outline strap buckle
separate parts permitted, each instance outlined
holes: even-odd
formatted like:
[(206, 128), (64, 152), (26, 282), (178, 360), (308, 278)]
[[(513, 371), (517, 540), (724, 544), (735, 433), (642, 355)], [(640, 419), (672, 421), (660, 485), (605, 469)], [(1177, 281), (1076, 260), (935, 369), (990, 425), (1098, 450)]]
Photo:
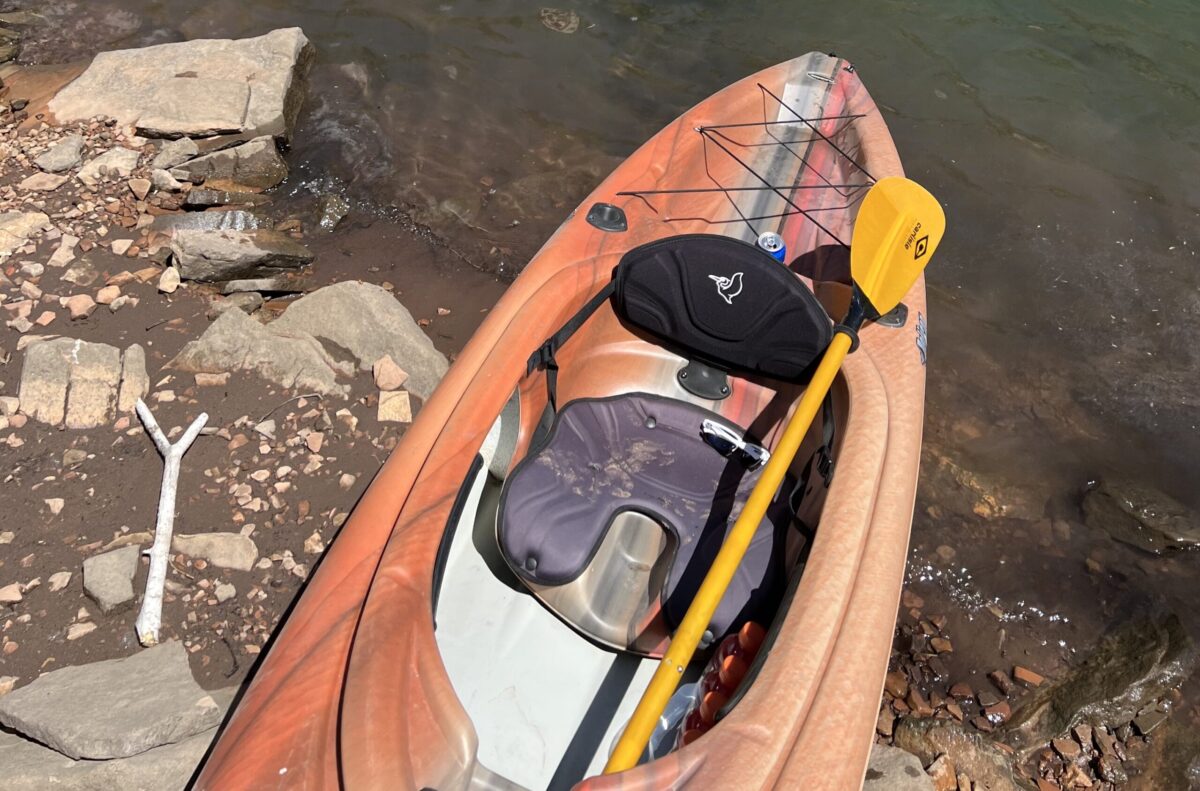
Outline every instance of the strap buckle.
[(552, 339), (546, 341), (531, 354), (527, 362), (526, 376), (530, 374), (537, 369), (547, 367), (553, 363), (555, 354), (555, 346)]
[(818, 472), (822, 477), (826, 488), (830, 486), (832, 481), (835, 464), (832, 456), (829, 452), (828, 447), (823, 445), (818, 449), (817, 454), (816, 468)]

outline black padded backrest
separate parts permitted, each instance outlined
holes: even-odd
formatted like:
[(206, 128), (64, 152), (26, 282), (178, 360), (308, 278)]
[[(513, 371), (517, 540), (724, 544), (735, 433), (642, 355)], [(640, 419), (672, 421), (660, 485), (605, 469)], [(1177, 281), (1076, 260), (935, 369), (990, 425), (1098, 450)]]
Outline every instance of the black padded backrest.
[(809, 381), (818, 358), (832, 339), (831, 321), (813, 293), (789, 269), (756, 246), (724, 236), (697, 234), (672, 237), (643, 245), (626, 253), (614, 271), (614, 306), (619, 316), (668, 345), (673, 345), (693, 357), (724, 370), (798, 383)]

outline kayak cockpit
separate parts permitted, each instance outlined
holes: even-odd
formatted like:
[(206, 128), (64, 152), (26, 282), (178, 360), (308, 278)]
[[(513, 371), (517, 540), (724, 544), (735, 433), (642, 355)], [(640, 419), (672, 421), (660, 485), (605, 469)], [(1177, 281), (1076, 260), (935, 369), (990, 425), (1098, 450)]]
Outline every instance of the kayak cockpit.
[[(546, 367), (546, 412), (531, 421), (520, 390), (497, 420), (463, 489), (443, 541), (441, 576), (434, 589), (437, 642), (450, 680), (477, 732), (479, 763), (496, 775), (488, 782), (532, 788), (567, 787), (600, 770), (756, 479), (758, 471), (830, 335), (831, 321), (804, 281), (761, 250), (733, 238), (695, 235), (661, 240), (626, 253), (606, 287), (531, 359), (530, 372)], [(771, 625), (801, 570), (823, 500), (827, 460), (834, 454), (833, 415), (846, 410), (838, 390), (780, 488), (706, 634), (704, 649), (749, 624)], [(650, 748), (655, 756), (675, 747), (677, 735), (666, 727)], [(710, 374), (704, 385), (685, 381), (699, 369)], [(695, 662), (684, 679), (699, 677), (703, 664)]]

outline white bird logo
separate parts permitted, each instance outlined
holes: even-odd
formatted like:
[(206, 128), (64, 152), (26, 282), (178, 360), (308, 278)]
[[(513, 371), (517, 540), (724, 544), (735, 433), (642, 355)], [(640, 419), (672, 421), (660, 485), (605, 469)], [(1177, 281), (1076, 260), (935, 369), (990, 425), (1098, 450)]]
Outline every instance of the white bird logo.
[(719, 295), (725, 300), (727, 304), (732, 304), (732, 300), (741, 293), (743, 272), (736, 272), (730, 277), (714, 275), (709, 275), (708, 278), (716, 283)]

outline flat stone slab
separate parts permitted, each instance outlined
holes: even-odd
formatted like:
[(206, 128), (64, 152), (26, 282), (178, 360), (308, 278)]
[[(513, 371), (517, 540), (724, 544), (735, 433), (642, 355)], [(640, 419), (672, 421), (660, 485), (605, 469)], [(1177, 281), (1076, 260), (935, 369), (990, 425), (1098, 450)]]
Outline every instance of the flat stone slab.
[(217, 733), (215, 727), (175, 744), (163, 746), (128, 758), (101, 761), (72, 759), (42, 745), (14, 734), (0, 731), (0, 765), (3, 769), (3, 788), (7, 791), (117, 791), (172, 791), (185, 789), (191, 777)]
[(61, 173), (79, 166), (82, 160), (82, 154), (85, 142), (84, 138), (78, 134), (71, 134), (64, 137), (35, 159), (35, 163), (41, 170), (51, 173)]
[[(185, 788), (218, 732), (215, 727), (173, 744), (164, 745), (130, 757), (107, 760), (75, 760), (18, 734), (0, 731), (0, 765), (3, 769), (3, 788), (7, 791), (43, 791), (50, 788), (59, 791), (172, 791)], [(214, 691), (211, 695), (224, 714), (236, 694), (236, 687)]]
[(192, 557), (203, 558), (215, 566), (244, 571), (250, 571), (258, 559), (258, 549), (252, 539), (239, 533), (218, 532), (203, 534), (175, 534), (172, 539), (172, 550)]
[(133, 544), (85, 559), (83, 566), (83, 581), (85, 593), (96, 602), (104, 613), (109, 613), (126, 603), (132, 602), (135, 596), (132, 583), (138, 567), (140, 547)]
[(232, 210), (228, 211), (212, 211), (157, 215), (149, 228), (153, 230), (171, 234), (184, 230), (232, 230), (239, 231), (256, 230), (263, 227), (263, 221), (256, 215), (250, 212), (241, 210)]
[[(112, 419), (114, 406), (132, 407), (132, 403), (147, 391), (148, 385), (144, 352), (139, 348), (126, 353), (124, 361), (120, 350), (110, 345), (62, 337), (37, 341), (28, 346), (22, 368), (19, 393), (23, 412), (38, 421), (52, 425), (78, 429), (92, 428), (107, 424)], [(118, 394), (124, 382), (124, 398), (118, 401)]]
[[(83, 74), (63, 89), (49, 102), (49, 108), (59, 122), (84, 120), (99, 115), (114, 117), (123, 124), (135, 124), (145, 133), (168, 137), (195, 136), (229, 131), (289, 138), (302, 98), (301, 82), (312, 55), (312, 46), (299, 28), (277, 29), (263, 36), (236, 40), (214, 38), (99, 53)], [(193, 85), (181, 85), (191, 79)]]
[(314, 257), (308, 249), (287, 235), (270, 230), (261, 229), (250, 231), (233, 231), (177, 230), (173, 236), (171, 244), (172, 256), (182, 279), (210, 282), (274, 274), (284, 270), (296, 269), (311, 263)]
[(319, 289), (297, 300), (269, 326), (276, 332), (304, 332), (337, 345), (355, 356), (360, 370), (369, 371), (377, 360), (388, 355), (410, 375), (405, 388), (427, 401), (448, 367), (447, 360), (418, 326), (407, 309), (389, 292), (374, 284), (346, 281)]
[(170, 641), (127, 657), (53, 671), (0, 699), (0, 724), (72, 758), (104, 760), (134, 756), (167, 744), (173, 744), (215, 727), (222, 717), (222, 707), (194, 681), (182, 643)]
[(170, 175), (179, 180), (219, 187), (223, 185), (234, 187), (239, 185), (256, 189), (268, 189), (277, 185), (288, 176), (288, 168), (272, 137), (261, 136), (236, 146), (218, 150), (190, 160), (169, 170)]
[(49, 218), (46, 214), (36, 211), (25, 212), (14, 211), (0, 213), (0, 261), (25, 244), (28, 238), (49, 225)]
[(137, 126), (142, 135), (154, 137), (176, 137), (180, 135), (203, 137), (241, 132), (250, 98), (250, 88), (247, 82), (237, 80), (179, 76), (163, 80), (157, 84), (152, 108), (139, 119)]

